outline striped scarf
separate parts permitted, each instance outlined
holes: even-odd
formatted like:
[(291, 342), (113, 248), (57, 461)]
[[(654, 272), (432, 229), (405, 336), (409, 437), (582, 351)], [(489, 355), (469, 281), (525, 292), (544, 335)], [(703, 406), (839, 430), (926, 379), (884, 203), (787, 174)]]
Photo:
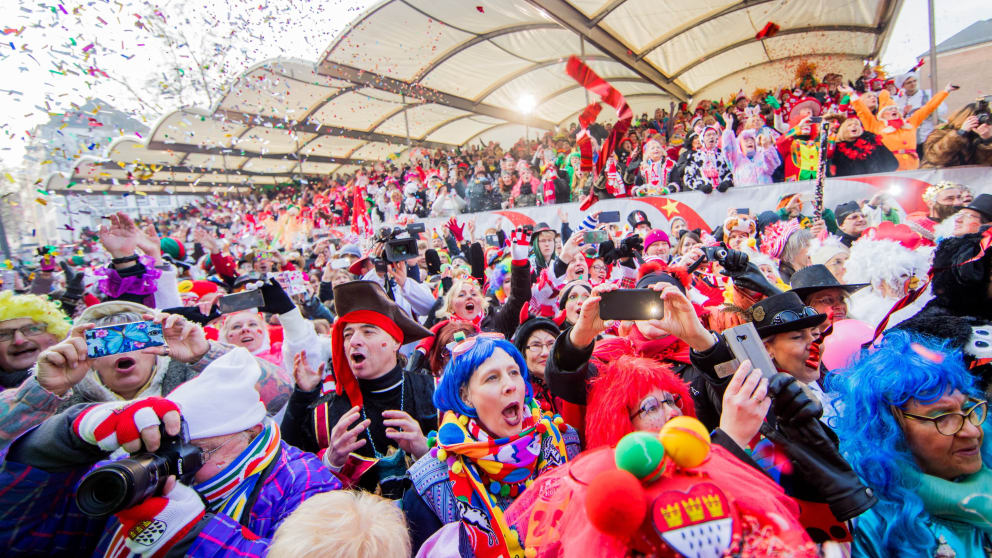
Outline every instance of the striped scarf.
[[(240, 522), (249, 498), (262, 474), (278, 454), (281, 438), (278, 426), (270, 419), (266, 419), (263, 430), (235, 460), (211, 479), (191, 487), (207, 501), (207, 512), (222, 513)], [(128, 533), (119, 523), (104, 556), (108, 558), (123, 558), (135, 556), (126, 546), (125, 541)]]
[(279, 428), (273, 421), (267, 419), (261, 432), (235, 460), (209, 480), (192, 487), (205, 499), (208, 512), (225, 514), (236, 521), (241, 520), (250, 496), (265, 469), (270, 465), (277, 455), (281, 440)]
[[(437, 458), (448, 463), (449, 477), (463, 525), (469, 534), (477, 558), (524, 558), (524, 550), (520, 536), (505, 520), (502, 506), (496, 497), (515, 498), (543, 471), (562, 464), (568, 460), (564, 440), (554, 420), (542, 414), (539, 406), (532, 399), (527, 402), (529, 414), (524, 420), (522, 432), (513, 436), (499, 439), (491, 439), (476, 421), (449, 411), (445, 413), (438, 434)], [(549, 437), (551, 442), (546, 449), (544, 443)]]

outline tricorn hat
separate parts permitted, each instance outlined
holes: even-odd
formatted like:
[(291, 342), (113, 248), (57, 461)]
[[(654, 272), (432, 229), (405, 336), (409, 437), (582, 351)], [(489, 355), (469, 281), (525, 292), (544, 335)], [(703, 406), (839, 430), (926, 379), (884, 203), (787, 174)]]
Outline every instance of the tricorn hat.
[(344, 348), (343, 330), (347, 323), (368, 323), (379, 327), (401, 344), (407, 344), (432, 335), (430, 331), (423, 327), (391, 300), (387, 296), (382, 286), (377, 282), (360, 280), (340, 284), (334, 287), (335, 312), (338, 317), (332, 328), (332, 367), (334, 375), (335, 390), (338, 395), (347, 394), (351, 406), (361, 406), (363, 398), (356, 378), (350, 367)]
[(791, 278), (792, 291), (804, 300), (810, 295), (819, 290), (834, 288), (844, 289), (849, 294), (869, 285), (867, 283), (859, 284), (841, 284), (824, 264), (814, 264), (796, 271)]

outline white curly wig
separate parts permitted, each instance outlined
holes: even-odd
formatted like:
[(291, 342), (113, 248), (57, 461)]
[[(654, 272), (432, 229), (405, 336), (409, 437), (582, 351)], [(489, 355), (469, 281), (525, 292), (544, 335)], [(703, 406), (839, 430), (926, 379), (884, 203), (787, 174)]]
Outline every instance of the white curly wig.
[(850, 250), (850, 256), (845, 265), (845, 281), (849, 283), (869, 283), (877, 289), (883, 283), (887, 283), (892, 289), (901, 290), (904, 279), (914, 276), (925, 278), (931, 265), (933, 248), (920, 248), (915, 251), (911, 250), (892, 240), (884, 239), (872, 239), (863, 237), (854, 242)]

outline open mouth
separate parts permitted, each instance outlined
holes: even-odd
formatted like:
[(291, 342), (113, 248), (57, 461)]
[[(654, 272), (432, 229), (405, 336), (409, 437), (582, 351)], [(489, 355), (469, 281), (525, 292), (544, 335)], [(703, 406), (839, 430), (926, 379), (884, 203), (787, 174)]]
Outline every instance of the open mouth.
[(474, 313), (476, 306), (474, 302), (468, 302), (465, 307), (466, 311), (471, 314)]
[(254, 336), (244, 336), (239, 339), (241, 343), (246, 345), (251, 343), (255, 340)]
[(115, 366), (116, 370), (120, 373), (126, 373), (131, 372), (134, 368), (136, 364), (135, 358), (128, 357), (121, 357), (115, 362)]
[(349, 354), (349, 358), (352, 364), (361, 364), (367, 359), (366, 355), (357, 352), (350, 355)]
[(512, 426), (515, 426), (521, 423), (522, 419), (522, 413), (521, 404), (517, 401), (506, 406), (502, 411), (502, 415), (507, 423)]

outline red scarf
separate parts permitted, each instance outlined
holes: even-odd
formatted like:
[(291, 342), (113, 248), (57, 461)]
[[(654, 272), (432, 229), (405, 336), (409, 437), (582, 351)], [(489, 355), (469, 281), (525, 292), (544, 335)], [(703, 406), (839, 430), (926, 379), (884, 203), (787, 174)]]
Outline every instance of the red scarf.
[(690, 350), (688, 345), (673, 335), (668, 335), (658, 339), (647, 339), (635, 326), (626, 337), (610, 339), (597, 344), (594, 353), (595, 357), (605, 362), (609, 362), (621, 356), (632, 352), (638, 356), (650, 358), (660, 361), (690, 364)]

